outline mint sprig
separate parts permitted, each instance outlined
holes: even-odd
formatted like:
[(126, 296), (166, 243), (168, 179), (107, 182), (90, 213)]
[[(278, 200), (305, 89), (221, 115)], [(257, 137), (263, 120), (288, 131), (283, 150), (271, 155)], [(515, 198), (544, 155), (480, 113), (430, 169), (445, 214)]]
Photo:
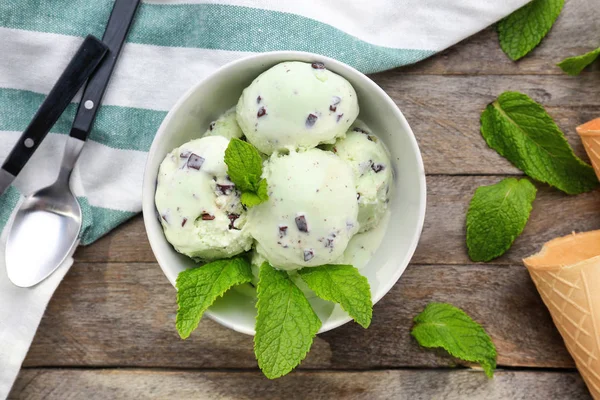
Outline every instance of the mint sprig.
[(466, 361), (480, 363), (488, 377), (492, 377), (495, 369), (497, 356), (496, 349), (490, 337), (481, 326), (467, 315), (464, 311), (449, 304), (441, 303), (429, 303), (421, 313), (414, 318), (415, 324), (411, 333), (421, 346), (428, 348), (442, 348), (455, 357)]
[(214, 302), (218, 298), (224, 295), (227, 290), (236, 285), (250, 282), (252, 278), (251, 266), (247, 260), (242, 257), (215, 261), (196, 268), (185, 270), (179, 274), (176, 282), (178, 311), (176, 317), (176, 327), (182, 339), (186, 339), (197, 327), (204, 313)]
[(568, 194), (577, 194), (589, 191), (598, 186), (598, 180), (592, 167), (577, 157), (568, 143), (563, 133), (547, 113), (542, 106), (524, 94), (516, 92), (504, 92), (493, 102), (489, 104), (481, 116), (481, 133), (488, 145), (532, 178), (555, 187)]
[(573, 76), (578, 75), (582, 72), (584, 68), (593, 63), (600, 55), (600, 47), (582, 55), (567, 58), (557, 64), (563, 71), (569, 75)]
[(517, 60), (525, 56), (537, 46), (547, 34), (558, 17), (564, 5), (564, 0), (534, 0), (502, 20), (497, 25), (498, 34), (501, 48), (512, 60)]
[(268, 186), (266, 180), (261, 178), (262, 172), (262, 159), (257, 149), (251, 144), (236, 138), (231, 139), (225, 152), (225, 156), (224, 160), (228, 167), (228, 174), (231, 180), (242, 193), (241, 200), (246, 207), (252, 207), (268, 200), (269, 198), (267, 191)]
[(286, 272), (276, 270), (266, 262), (260, 268), (257, 295), (258, 300), (256, 306), (258, 312), (256, 320), (256, 334), (254, 338), (254, 350), (260, 368), (268, 379), (274, 379), (285, 375), (295, 368), (305, 357), (313, 343), (313, 339), (321, 326), (321, 322), (301, 290), (291, 281)]
[(317, 267), (305, 268), (298, 271), (299, 274), (304, 281), (315, 294), (322, 299), (340, 304), (341, 306), (357, 323), (366, 328), (370, 325), (372, 317), (372, 309), (373, 307), (369, 282), (356, 268), (351, 265), (325, 265)]
[(529, 218), (533, 202), (536, 196), (536, 187), (526, 179), (507, 178), (494, 185), (478, 187), (471, 201), (467, 215), (467, 245), (470, 258), (476, 262), (486, 262), (503, 254), (509, 249), (514, 241), (522, 232)]

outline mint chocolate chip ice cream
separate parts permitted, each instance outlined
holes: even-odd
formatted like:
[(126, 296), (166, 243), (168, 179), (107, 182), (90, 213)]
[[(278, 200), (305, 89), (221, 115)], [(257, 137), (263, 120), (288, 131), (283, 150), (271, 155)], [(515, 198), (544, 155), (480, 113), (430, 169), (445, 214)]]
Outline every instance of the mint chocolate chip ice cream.
[(356, 184), (356, 194), (359, 207), (358, 220), (360, 224), (360, 233), (372, 229), (380, 222), (388, 207), (390, 188), (392, 181), (392, 167), (388, 151), (382, 141), (362, 122), (357, 120), (347, 133), (345, 138), (338, 140), (333, 147), (335, 154), (350, 165), (353, 171)]
[(208, 128), (204, 135), (205, 136), (221, 136), (230, 139), (236, 138), (240, 139), (243, 137), (243, 133), (237, 122), (236, 117), (236, 109), (237, 108), (233, 107), (227, 111), (216, 120), (210, 123)]
[(228, 178), (224, 156), (229, 140), (220, 136), (210, 136), (188, 142), (167, 155), (160, 167), (155, 198), (156, 207), (167, 239), (177, 251), (190, 257), (205, 260), (211, 260), (230, 257), (248, 250), (252, 247), (252, 239), (246, 225), (246, 213), (240, 201), (240, 193)]
[(265, 154), (270, 154), (276, 151), (287, 149), (310, 149), (322, 143), (334, 143), (336, 139), (344, 135), (359, 113), (357, 95), (351, 84), (346, 79), (328, 70), (323, 63), (308, 63), (291, 61), (276, 65), (260, 75), (243, 92), (237, 106), (237, 120), (248, 141)]
[(333, 262), (342, 256), (350, 239), (358, 230), (358, 205), (353, 171), (350, 166), (332, 153), (318, 149), (312, 149), (301, 152), (292, 152), (288, 155), (274, 155), (264, 164), (263, 177), (268, 181), (269, 193), (269, 201), (249, 209), (247, 225), (250, 233), (256, 241), (256, 250), (276, 268), (288, 270), (324, 265)]

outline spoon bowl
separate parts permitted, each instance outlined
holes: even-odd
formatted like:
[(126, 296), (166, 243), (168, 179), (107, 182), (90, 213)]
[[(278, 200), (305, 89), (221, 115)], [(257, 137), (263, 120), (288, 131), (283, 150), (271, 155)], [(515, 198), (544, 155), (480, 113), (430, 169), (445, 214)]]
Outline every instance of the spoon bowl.
[(26, 198), (17, 213), (7, 242), (6, 261), (8, 278), (16, 285), (22, 287), (30, 287), (42, 281), (61, 265), (71, 253), (77, 241), (78, 234), (82, 224), (82, 212), (79, 204), (69, 188), (58, 181), (54, 184), (42, 189)]
[(61, 170), (55, 183), (32, 194), (25, 199), (18, 210), (7, 239), (6, 254), (6, 268), (9, 279), (16, 285), (20, 287), (31, 287), (42, 281), (58, 268), (71, 254), (77, 243), (78, 235), (82, 225), (82, 213), (80, 205), (71, 190), (69, 182), (74, 165), (82, 149), (84, 142), (73, 137), (68, 137), (66, 144)]

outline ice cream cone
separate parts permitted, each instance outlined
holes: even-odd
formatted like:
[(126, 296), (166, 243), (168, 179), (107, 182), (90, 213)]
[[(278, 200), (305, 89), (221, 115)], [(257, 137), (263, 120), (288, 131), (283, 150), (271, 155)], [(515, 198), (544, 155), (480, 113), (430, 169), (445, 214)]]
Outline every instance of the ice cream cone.
[(574, 360), (594, 399), (600, 399), (600, 230), (596, 230), (555, 239), (545, 244), (539, 253), (523, 260), (567, 347)]
[(581, 138), (587, 153), (591, 161), (597, 176), (600, 180), (600, 118), (591, 121), (576, 128), (577, 131)]

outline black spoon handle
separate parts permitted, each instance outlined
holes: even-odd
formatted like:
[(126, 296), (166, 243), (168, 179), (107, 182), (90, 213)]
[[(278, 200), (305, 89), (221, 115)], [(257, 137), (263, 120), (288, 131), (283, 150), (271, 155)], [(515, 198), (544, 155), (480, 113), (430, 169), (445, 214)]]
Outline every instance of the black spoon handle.
[(91, 75), (107, 52), (107, 46), (94, 36), (89, 35), (85, 39), (36, 113), (32, 120), (3, 164), (2, 169), (14, 177), (20, 172), (53, 126), (67, 107), (77, 92)]
[(103, 41), (108, 47), (107, 57), (91, 77), (86, 86), (69, 136), (85, 141), (91, 129), (102, 99), (118, 57), (132, 22), (140, 0), (116, 0), (112, 11), (103, 37)]

